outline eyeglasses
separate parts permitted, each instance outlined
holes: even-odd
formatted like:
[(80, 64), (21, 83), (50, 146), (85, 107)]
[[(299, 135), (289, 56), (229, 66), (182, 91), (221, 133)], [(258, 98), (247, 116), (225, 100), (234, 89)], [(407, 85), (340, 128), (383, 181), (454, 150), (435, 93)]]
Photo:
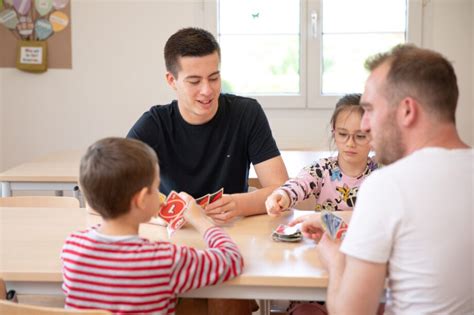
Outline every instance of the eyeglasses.
[(349, 132), (342, 130), (334, 130), (333, 132), (335, 141), (339, 143), (345, 143), (352, 137), (353, 141), (358, 145), (366, 145), (370, 140), (370, 136), (368, 133), (364, 132), (349, 133)]

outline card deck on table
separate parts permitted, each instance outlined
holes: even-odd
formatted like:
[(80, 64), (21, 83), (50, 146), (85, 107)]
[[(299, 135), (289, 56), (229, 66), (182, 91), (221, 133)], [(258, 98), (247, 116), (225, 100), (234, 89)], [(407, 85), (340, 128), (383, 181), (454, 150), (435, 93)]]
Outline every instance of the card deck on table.
[(343, 239), (347, 230), (348, 226), (343, 219), (336, 215), (332, 212), (323, 210), (321, 213), (321, 223), (325, 232), (327, 232), (331, 239), (335, 240), (336, 239)]
[(281, 224), (273, 231), (272, 236), (273, 240), (277, 241), (290, 242), (298, 242), (302, 240), (302, 234), (298, 228), (294, 226), (290, 227), (286, 225)]

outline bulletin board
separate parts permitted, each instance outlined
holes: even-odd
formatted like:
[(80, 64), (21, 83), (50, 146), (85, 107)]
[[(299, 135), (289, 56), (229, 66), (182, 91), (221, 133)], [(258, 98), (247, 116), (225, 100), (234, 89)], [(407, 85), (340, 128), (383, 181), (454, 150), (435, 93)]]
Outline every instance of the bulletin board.
[[(72, 69), (71, 29), (72, 25), (71, 12), (71, 1), (68, 3), (61, 11), (65, 13), (69, 18), (69, 25), (63, 30), (55, 34), (47, 39), (48, 47), (48, 68), (51, 69), (55, 68), (58, 69)], [(16, 68), (17, 44), (19, 38), (14, 35), (9, 29), (0, 25), (0, 67), (4, 68), (7, 67)]]

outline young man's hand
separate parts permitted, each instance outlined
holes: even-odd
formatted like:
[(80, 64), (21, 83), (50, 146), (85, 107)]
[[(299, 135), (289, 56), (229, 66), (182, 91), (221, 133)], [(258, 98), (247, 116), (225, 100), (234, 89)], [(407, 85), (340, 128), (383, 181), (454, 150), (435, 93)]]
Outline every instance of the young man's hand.
[(205, 213), (211, 218), (218, 224), (225, 224), (230, 222), (237, 217), (241, 215), (238, 209), (237, 203), (234, 197), (228, 194), (224, 194), (220, 199), (210, 204), (205, 207)]

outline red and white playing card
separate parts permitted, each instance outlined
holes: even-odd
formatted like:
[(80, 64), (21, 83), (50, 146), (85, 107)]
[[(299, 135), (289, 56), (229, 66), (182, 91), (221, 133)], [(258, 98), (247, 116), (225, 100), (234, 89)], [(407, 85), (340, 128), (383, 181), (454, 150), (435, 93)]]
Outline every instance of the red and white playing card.
[(210, 197), (209, 203), (212, 203), (218, 200), (223, 197), (224, 188), (222, 188), (217, 191), (211, 194)]
[(182, 216), (183, 211), (186, 209), (187, 205), (185, 201), (175, 191), (171, 191), (167, 198), (165, 202), (167, 204), (159, 210), (159, 216), (164, 220), (169, 223), (179, 216)]

